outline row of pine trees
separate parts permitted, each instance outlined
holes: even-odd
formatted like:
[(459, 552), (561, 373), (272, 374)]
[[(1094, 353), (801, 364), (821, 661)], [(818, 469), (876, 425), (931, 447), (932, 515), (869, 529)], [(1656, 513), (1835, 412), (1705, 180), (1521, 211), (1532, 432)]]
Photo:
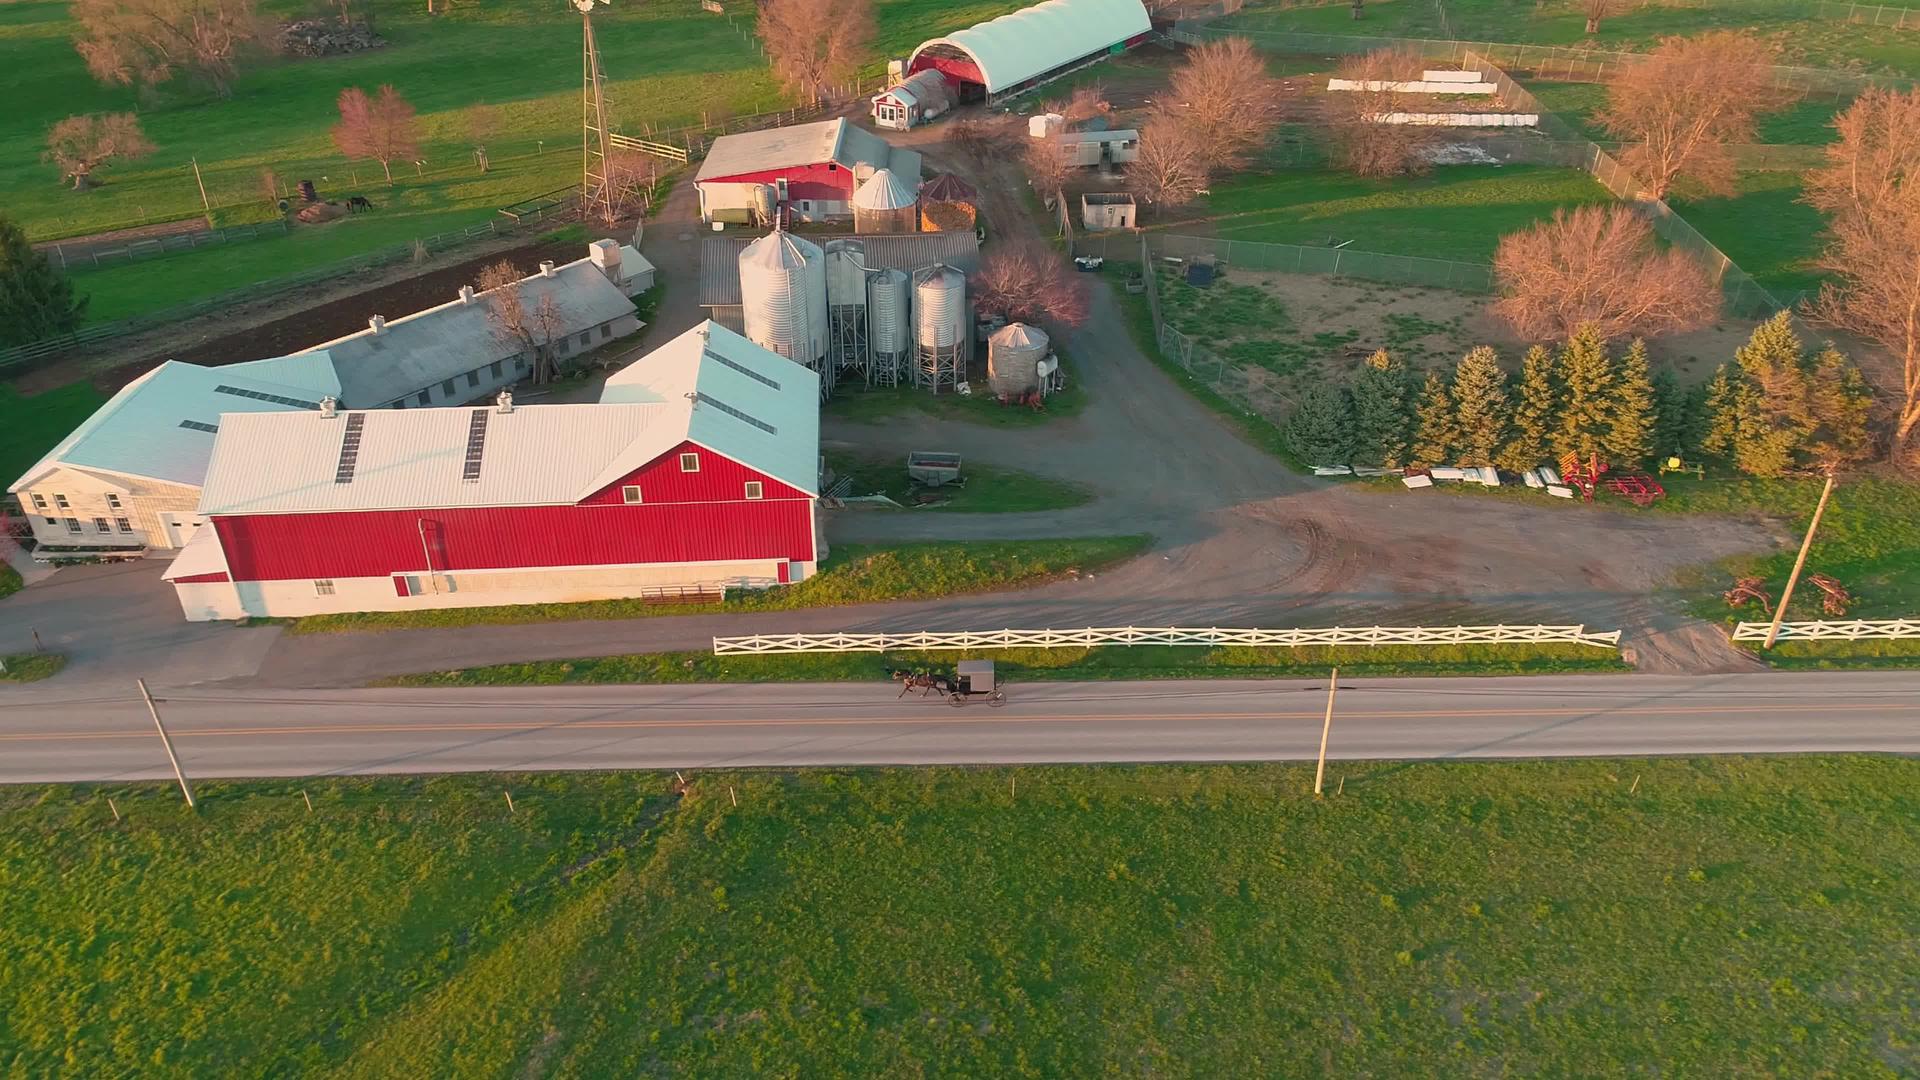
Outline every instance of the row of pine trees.
[(1385, 349), (1372, 355), (1349, 386), (1321, 385), (1303, 394), (1285, 429), (1290, 446), (1308, 465), (1493, 466), (1519, 473), (1572, 454), (1583, 461), (1593, 456), (1617, 469), (1642, 467), (1652, 457), (1709, 455), (1753, 476), (1777, 476), (1794, 469), (1865, 460), (1874, 450), (1869, 424), (1872, 392), (1856, 367), (1832, 345), (1810, 357), (1784, 312), (1761, 326), (1707, 384), (1684, 388), (1671, 370), (1652, 371), (1644, 342), (1635, 339), (1618, 355), (1590, 328), (1578, 332), (1555, 352), (1537, 345), (1526, 353), (1516, 382), (1510, 379), (1493, 348), (1478, 346), (1461, 358), (1450, 376), (1436, 369), (1420, 380)]

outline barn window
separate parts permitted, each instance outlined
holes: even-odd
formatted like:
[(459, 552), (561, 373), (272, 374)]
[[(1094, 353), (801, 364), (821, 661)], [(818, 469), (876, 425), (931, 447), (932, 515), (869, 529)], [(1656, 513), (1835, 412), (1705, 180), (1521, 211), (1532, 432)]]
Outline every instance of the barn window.
[(680, 470), (684, 473), (699, 472), (700, 464), (697, 453), (680, 453), (679, 458)]
[(44, 496), (36, 493), (31, 495), (32, 503), (34, 509), (43, 511), (47, 509), (48, 504)]
[(591, 341), (591, 333), (588, 331), (583, 331), (579, 336), (578, 345), (583, 348), (590, 346)]
[(389, 407), (396, 410), (404, 410), (406, 407), (405, 399), (397, 399), (389, 403)]
[(516, 371), (525, 371), (527, 368), (527, 360), (524, 354), (517, 354), (514, 358), (515, 367)]
[(54, 498), (56, 506), (61, 509), (70, 509), (70, 502), (64, 494), (55, 493)]
[(114, 510), (118, 510), (122, 508), (121, 501), (117, 494), (109, 492), (105, 496), (106, 502), (109, 508)]
[(466, 379), (469, 388), (477, 388), (480, 384), (480, 379), (478, 370), (467, 372)]
[(630, 505), (642, 504), (642, 489), (636, 485), (625, 485), (621, 490), (623, 502)]
[(599, 327), (600, 337), (602, 341), (610, 339), (612, 335), (610, 324), (603, 324)]
[(763, 483), (759, 481), (749, 481), (744, 483), (744, 498), (748, 500), (759, 500), (763, 498)]
[(102, 534), (109, 534), (111, 531), (111, 527), (107, 519), (103, 517), (95, 517), (93, 521), (96, 531)]
[(449, 399), (453, 397), (456, 391), (455, 385), (452, 379), (442, 381), (441, 388), (444, 396)]
[(314, 579), (313, 584), (315, 596), (330, 596), (336, 593), (335, 584), (332, 579)]
[(63, 519), (68, 533), (76, 535), (82, 533), (82, 526), (78, 519), (70, 517)]
[(431, 405), (431, 393), (430, 388), (419, 391), (417, 398), (417, 402), (419, 406), (425, 407)]
[(45, 525), (49, 527), (55, 527), (58, 523), (58, 519), (50, 517), (44, 518)]
[(130, 534), (134, 531), (128, 518), (124, 517), (116, 517), (115, 522), (119, 531), (124, 534)]
[(489, 367), (489, 372), (492, 379), (497, 380), (503, 378), (503, 361), (494, 361)]

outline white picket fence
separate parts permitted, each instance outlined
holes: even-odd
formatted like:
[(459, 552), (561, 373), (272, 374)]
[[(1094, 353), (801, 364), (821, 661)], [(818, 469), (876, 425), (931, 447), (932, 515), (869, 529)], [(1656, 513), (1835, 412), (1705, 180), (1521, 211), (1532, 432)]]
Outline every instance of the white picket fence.
[[(1920, 618), (1887, 620), (1831, 620), (1782, 623), (1778, 640), (1869, 640), (1920, 639)], [(1734, 641), (1765, 641), (1771, 624), (1767, 622), (1740, 622), (1732, 636)]]
[(903, 650), (942, 650), (1111, 646), (1242, 646), (1251, 647), (1441, 645), (1478, 644), (1572, 644), (1618, 649), (1620, 631), (1591, 632), (1582, 625), (1491, 625), (1436, 627), (1346, 627), (1290, 629), (1251, 629), (1164, 627), (1150, 628), (1016, 629), (970, 632), (780, 634), (713, 638), (715, 655), (777, 654)]

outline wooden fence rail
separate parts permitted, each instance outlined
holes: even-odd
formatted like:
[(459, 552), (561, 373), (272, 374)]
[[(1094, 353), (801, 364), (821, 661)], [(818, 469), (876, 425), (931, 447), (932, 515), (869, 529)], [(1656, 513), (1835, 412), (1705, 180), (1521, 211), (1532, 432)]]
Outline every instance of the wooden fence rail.
[(1434, 646), (1472, 644), (1572, 644), (1617, 650), (1620, 631), (1590, 631), (1583, 625), (1487, 625), (1430, 627), (1345, 627), (1290, 629), (1251, 629), (1180, 627), (1130, 627), (942, 632), (791, 634), (714, 637), (713, 650), (716, 655), (746, 655), (1008, 648), (1053, 648), (1107, 646), (1198, 646), (1269, 647), (1333, 646)]
[[(1920, 618), (1887, 620), (1834, 620), (1781, 623), (1778, 640), (1875, 640), (1920, 639)], [(1731, 637), (1736, 641), (1765, 641), (1771, 624), (1767, 622), (1740, 622)]]

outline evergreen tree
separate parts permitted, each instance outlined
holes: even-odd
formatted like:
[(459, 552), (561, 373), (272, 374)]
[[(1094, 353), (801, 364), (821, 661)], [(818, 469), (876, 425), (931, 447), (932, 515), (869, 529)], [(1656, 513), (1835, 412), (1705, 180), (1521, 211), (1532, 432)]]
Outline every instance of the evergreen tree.
[(1525, 472), (1542, 464), (1548, 456), (1550, 431), (1559, 406), (1559, 390), (1555, 378), (1553, 358), (1545, 348), (1536, 345), (1526, 353), (1523, 362), (1518, 399), (1513, 415), (1512, 436), (1500, 452), (1497, 464), (1513, 472)]
[(1308, 465), (1339, 465), (1349, 463), (1353, 458), (1353, 411), (1348, 393), (1344, 388), (1320, 383), (1305, 392), (1287, 423), (1286, 436), (1289, 447)]
[(1831, 344), (1816, 357), (1809, 380), (1809, 395), (1812, 414), (1820, 420), (1807, 449), (1821, 464), (1842, 464), (1863, 461), (1873, 455), (1873, 440), (1868, 424), (1873, 401), (1872, 390), (1859, 370)]
[(1704, 448), (1709, 452), (1730, 460), (1737, 469), (1752, 475), (1770, 477), (1781, 475), (1794, 464), (1795, 452), (1802, 440), (1802, 434), (1796, 429), (1777, 425), (1767, 406), (1763, 391), (1740, 367), (1729, 365), (1722, 367), (1710, 385), (1708, 394), (1709, 422)]
[(1395, 468), (1405, 463), (1411, 415), (1409, 407), (1410, 386), (1404, 366), (1384, 350), (1378, 350), (1365, 362), (1353, 387), (1352, 402), (1354, 421), (1353, 457), (1356, 463)]
[(1615, 387), (1608, 427), (1602, 443), (1605, 451), (1615, 465), (1636, 468), (1643, 465), (1651, 452), (1657, 421), (1654, 389), (1649, 368), (1649, 361), (1644, 341), (1634, 339), (1615, 372)]
[(77, 329), (83, 321), (87, 298), (75, 299), (71, 282), (50, 264), (44, 255), (33, 250), (23, 230), (7, 216), (0, 214), (0, 347), (24, 344)]
[(1414, 463), (1430, 466), (1450, 464), (1460, 441), (1454, 406), (1444, 377), (1439, 371), (1429, 371), (1425, 379), (1416, 417), (1416, 435), (1410, 454)]
[(1730, 461), (1734, 457), (1736, 441), (1735, 424), (1737, 411), (1735, 404), (1736, 369), (1724, 363), (1706, 385), (1704, 401), (1705, 423), (1700, 445), (1703, 451)]
[(1664, 367), (1653, 374), (1651, 384), (1655, 420), (1653, 432), (1653, 453), (1660, 457), (1675, 456), (1688, 457), (1696, 447), (1687, 437), (1689, 422), (1689, 393), (1672, 370)]
[(1481, 345), (1469, 351), (1457, 365), (1452, 392), (1456, 417), (1456, 463), (1466, 466), (1488, 466), (1494, 464), (1508, 438), (1511, 410), (1506, 377), (1492, 348)]
[(1748, 342), (1736, 351), (1735, 359), (1744, 374), (1760, 393), (1764, 410), (1773, 416), (1777, 427), (1796, 427), (1809, 432), (1816, 424), (1810, 404), (1803, 343), (1792, 328), (1790, 312), (1783, 310), (1755, 329)]
[(1604, 453), (1606, 438), (1611, 428), (1616, 396), (1616, 377), (1614, 362), (1596, 329), (1589, 325), (1581, 328), (1566, 344), (1558, 357), (1557, 372), (1564, 394), (1552, 431), (1550, 445), (1556, 457), (1576, 456), (1583, 462)]
[(1707, 401), (1709, 387), (1701, 382), (1685, 389), (1683, 400), (1683, 410), (1678, 429), (1679, 445), (1685, 453), (1698, 453), (1707, 435), (1709, 420)]

